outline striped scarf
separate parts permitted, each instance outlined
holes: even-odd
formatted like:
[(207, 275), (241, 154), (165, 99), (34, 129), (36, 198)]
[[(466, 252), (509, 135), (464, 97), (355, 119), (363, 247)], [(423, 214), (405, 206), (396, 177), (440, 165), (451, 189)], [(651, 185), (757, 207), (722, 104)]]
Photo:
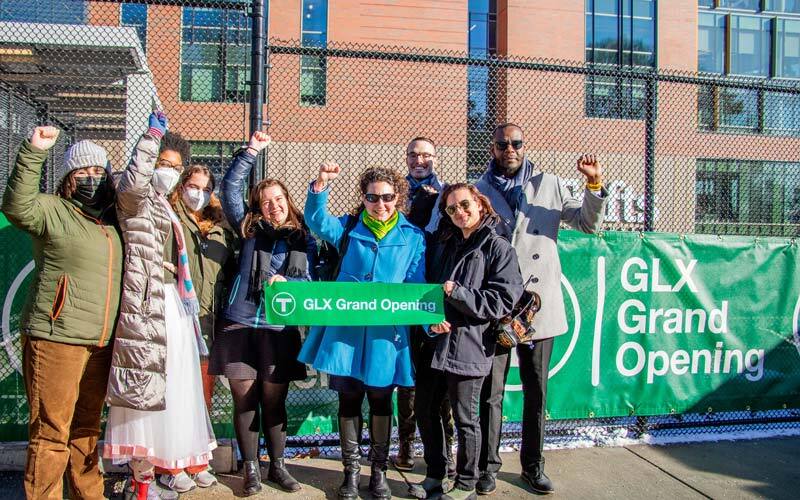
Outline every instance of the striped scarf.
[(209, 352), (203, 339), (199, 319), (200, 306), (193, 283), (190, 271), (188, 253), (181, 222), (165, 197), (157, 194), (156, 198), (163, 206), (171, 220), (178, 249), (177, 287), (185, 312), (192, 317), (198, 349), (200, 356), (208, 356)]

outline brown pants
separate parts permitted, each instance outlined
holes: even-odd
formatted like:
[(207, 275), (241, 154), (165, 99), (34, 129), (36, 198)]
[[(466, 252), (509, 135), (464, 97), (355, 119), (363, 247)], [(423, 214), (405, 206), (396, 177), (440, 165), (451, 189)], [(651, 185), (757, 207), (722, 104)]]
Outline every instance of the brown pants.
[(29, 441), (24, 482), (26, 497), (61, 499), (63, 492), (62, 480), (66, 470), (69, 480), (70, 498), (79, 499), (102, 498), (104, 489), (103, 478), (98, 466), (99, 460), (97, 444), (100, 433), (100, 422), (111, 362), (112, 344), (105, 347), (71, 345), (23, 336), (23, 373), (30, 414), (29, 425)]
[[(211, 409), (211, 403), (216, 377), (217, 376), (208, 374), (208, 358), (201, 358), (200, 365), (202, 383), (203, 387), (204, 399), (209, 412)], [(162, 474), (177, 475), (183, 470), (190, 475), (196, 474), (207, 469), (208, 465), (201, 465), (184, 468), (186, 469), (166, 469), (159, 467), (154, 468), (157, 474)]]

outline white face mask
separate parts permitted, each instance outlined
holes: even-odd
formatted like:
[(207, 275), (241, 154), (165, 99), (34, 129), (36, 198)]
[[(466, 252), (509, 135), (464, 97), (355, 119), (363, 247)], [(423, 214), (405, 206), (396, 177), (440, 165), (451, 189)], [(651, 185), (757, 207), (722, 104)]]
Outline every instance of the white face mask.
[(158, 194), (164, 195), (170, 193), (176, 186), (180, 176), (179, 172), (172, 168), (166, 167), (168, 168), (156, 168), (151, 181), (153, 187)]
[(198, 212), (203, 209), (209, 204), (211, 193), (206, 191), (194, 188), (184, 188), (182, 195), (182, 199), (186, 207), (193, 212)]

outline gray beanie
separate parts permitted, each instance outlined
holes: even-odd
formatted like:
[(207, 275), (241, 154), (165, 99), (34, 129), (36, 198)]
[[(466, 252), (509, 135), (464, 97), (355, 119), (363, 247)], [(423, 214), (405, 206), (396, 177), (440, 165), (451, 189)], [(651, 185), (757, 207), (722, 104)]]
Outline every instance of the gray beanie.
[(108, 162), (107, 151), (102, 147), (88, 140), (82, 140), (72, 145), (66, 152), (64, 158), (64, 175), (74, 170), (87, 167), (101, 167), (108, 170)]

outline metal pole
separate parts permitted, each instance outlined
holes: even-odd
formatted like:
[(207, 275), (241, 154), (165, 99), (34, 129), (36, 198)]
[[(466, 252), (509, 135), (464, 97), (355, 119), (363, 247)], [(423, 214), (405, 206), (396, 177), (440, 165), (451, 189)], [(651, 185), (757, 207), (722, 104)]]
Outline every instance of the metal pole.
[(644, 182), (644, 231), (654, 231), (654, 223), (655, 205), (654, 207), (655, 192), (656, 144), (657, 95), (657, 78), (653, 75), (646, 79), (645, 106), (645, 153), (644, 157), (645, 161)]
[[(251, 65), (250, 94), (249, 136), (262, 129), (262, 110), (264, 102), (265, 58), (264, 48), (266, 43), (265, 6), (264, 0), (253, 0), (251, 15), (252, 22), (251, 27)], [(255, 167), (250, 173), (250, 186), (254, 185), (264, 177), (263, 166), (263, 156), (260, 155)]]

